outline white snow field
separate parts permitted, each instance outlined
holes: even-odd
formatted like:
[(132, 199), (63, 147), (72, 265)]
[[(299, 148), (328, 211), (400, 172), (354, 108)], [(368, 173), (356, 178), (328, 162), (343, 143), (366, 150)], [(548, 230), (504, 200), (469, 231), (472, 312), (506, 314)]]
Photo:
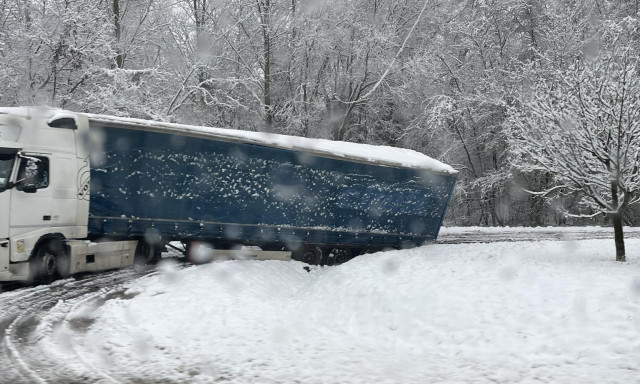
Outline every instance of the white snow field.
[(158, 274), (133, 282), (125, 296), (108, 300), (102, 307), (76, 310), (79, 316), (90, 314), (95, 320), (85, 332), (74, 337), (74, 351), (80, 351), (85, 364), (135, 382), (242, 383), (640, 383), (640, 239), (627, 240), (628, 263), (615, 263), (613, 239), (570, 242), (556, 241), (478, 244), (445, 244), (426, 246), (412, 250), (383, 252), (358, 257), (342, 265), (304, 270), (305, 264), (294, 261), (227, 261), (181, 269), (168, 261)]
[[(441, 226), (440, 235), (479, 233), (486, 234), (496, 233), (504, 236), (508, 234), (529, 233), (555, 233), (559, 234), (568, 233), (579, 232), (587, 234), (602, 233), (609, 236), (613, 236), (613, 230), (611, 227), (593, 226), (563, 226), (565, 227), (553, 226), (523, 227), (482, 227), (478, 226), (452, 227)], [(624, 226), (622, 231), (626, 234), (640, 232), (640, 227), (636, 227)]]

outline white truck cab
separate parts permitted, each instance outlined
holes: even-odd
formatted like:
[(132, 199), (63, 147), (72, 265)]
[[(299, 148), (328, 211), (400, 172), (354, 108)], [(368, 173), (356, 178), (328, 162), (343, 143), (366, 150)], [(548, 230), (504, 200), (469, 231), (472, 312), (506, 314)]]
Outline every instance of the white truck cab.
[[(48, 108), (21, 107), (17, 108), (0, 108), (0, 281), (27, 280), (40, 276), (66, 275), (84, 270), (94, 270), (121, 267), (120, 254), (117, 261), (96, 264), (95, 257), (85, 258), (88, 253), (97, 253), (91, 250), (92, 244), (86, 241), (89, 210), (89, 185), (90, 179), (89, 156), (85, 148), (89, 133), (89, 123), (86, 116)], [(135, 241), (127, 241), (115, 247), (130, 253), (135, 251)], [(127, 255), (127, 259), (133, 259), (133, 255)], [(114, 248), (113, 243), (106, 248)]]

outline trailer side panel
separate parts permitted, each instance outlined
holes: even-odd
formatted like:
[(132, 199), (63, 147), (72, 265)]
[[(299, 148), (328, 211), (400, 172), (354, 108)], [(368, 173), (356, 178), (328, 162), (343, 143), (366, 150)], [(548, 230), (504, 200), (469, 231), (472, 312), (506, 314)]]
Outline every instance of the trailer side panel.
[(390, 167), (321, 157), (299, 152), (265, 146), (177, 135), (133, 128), (91, 127), (102, 132), (105, 153), (100, 162), (92, 165), (91, 174), (90, 233), (94, 236), (131, 237), (140, 235), (152, 228), (168, 239), (220, 238), (247, 243), (285, 242), (294, 237), (297, 241), (326, 244), (400, 246), (403, 241), (418, 243), (435, 240), (456, 177), (423, 170)]

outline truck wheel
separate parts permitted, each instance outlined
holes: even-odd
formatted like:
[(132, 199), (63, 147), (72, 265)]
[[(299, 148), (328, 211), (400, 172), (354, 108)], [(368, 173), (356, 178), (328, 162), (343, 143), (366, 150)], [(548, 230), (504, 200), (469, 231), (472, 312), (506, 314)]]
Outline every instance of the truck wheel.
[(57, 240), (53, 240), (39, 246), (34, 256), (30, 262), (30, 279), (33, 281), (51, 281), (58, 277), (69, 277), (69, 258), (66, 252), (62, 241)]
[(316, 246), (307, 245), (300, 248), (299, 250), (292, 252), (292, 259), (304, 262), (308, 264), (315, 265), (324, 265), (326, 261), (326, 252), (323, 248)]
[(134, 260), (137, 265), (152, 265), (156, 264), (159, 260), (161, 256), (161, 249), (158, 247), (148, 243), (142, 240), (139, 240), (136, 250)]

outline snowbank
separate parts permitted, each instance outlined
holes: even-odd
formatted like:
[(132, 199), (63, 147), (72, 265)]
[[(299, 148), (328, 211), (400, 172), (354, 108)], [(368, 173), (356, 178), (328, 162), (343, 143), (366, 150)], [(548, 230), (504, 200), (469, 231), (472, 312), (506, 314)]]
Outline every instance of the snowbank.
[(435, 245), (404, 251), (389, 251), (360, 257), (340, 266), (316, 268), (307, 273), (300, 262), (227, 261), (179, 270), (174, 264), (163, 265), (161, 274), (135, 282), (124, 297), (111, 299), (93, 313), (95, 321), (76, 345), (91, 366), (107, 369), (115, 376), (150, 382), (163, 377), (165, 382), (302, 383), (511, 383), (515, 382), (614, 383), (638, 383), (640, 354), (640, 240), (627, 240), (628, 264), (613, 262), (613, 240), (588, 240), (577, 242), (549, 242)]

